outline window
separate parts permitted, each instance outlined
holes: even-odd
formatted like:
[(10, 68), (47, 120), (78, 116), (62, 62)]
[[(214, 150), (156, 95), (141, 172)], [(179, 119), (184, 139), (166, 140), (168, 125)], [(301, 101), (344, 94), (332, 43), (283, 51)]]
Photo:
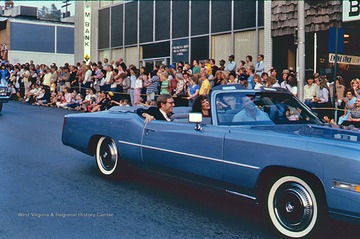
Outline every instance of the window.
[(140, 5), (140, 32), (140, 41), (141, 43), (146, 42), (152, 42), (153, 40), (153, 1), (139, 1)]
[(99, 28), (98, 40), (99, 40), (98, 44), (98, 48), (100, 49), (109, 48), (109, 30), (110, 18), (109, 20), (110, 13), (110, 9), (108, 8), (100, 10), (99, 11), (99, 24), (98, 28)]
[(285, 124), (321, 124), (321, 121), (292, 95), (278, 92), (274, 91), (275, 92), (233, 92), (219, 93), (216, 97), (216, 116), (219, 125), (262, 125)]
[(138, 2), (131, 2), (126, 4), (125, 5), (125, 33), (126, 31), (125, 38), (125, 45), (137, 44), (137, 6)]
[(123, 5), (119, 5), (112, 8), (111, 17), (111, 41), (112, 47), (116, 47), (124, 45), (123, 44)]

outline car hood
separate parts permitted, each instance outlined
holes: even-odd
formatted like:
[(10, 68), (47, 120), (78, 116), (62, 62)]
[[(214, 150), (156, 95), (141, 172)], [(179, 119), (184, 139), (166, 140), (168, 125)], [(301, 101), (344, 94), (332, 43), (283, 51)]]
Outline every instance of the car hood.
[[(330, 139), (342, 141), (355, 142), (360, 142), (360, 130), (358, 129), (348, 130), (350, 129), (340, 128), (339, 126), (323, 125), (308, 125), (288, 124), (290, 125), (252, 126), (248, 128), (250, 129), (265, 132), (292, 135), (306, 136), (311, 137), (315, 137), (325, 139)], [(232, 132), (240, 130), (240, 127), (232, 127), (231, 130)]]

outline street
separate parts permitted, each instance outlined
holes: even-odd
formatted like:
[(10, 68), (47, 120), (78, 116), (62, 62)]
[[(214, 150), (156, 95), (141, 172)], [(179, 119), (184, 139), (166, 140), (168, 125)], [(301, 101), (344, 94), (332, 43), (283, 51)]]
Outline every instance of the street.
[[(4, 105), (0, 118), (1, 145), (0, 188), (0, 238), (222, 238), (278, 238), (264, 223), (263, 216), (259, 207), (236, 197), (211, 191), (181, 182), (165, 179), (132, 169), (129, 179), (122, 181), (112, 181), (104, 178), (97, 171), (94, 158), (81, 153), (63, 145), (61, 141), (61, 132), (64, 115), (75, 112), (56, 108), (32, 106), (21, 102), (12, 101)], [(358, 238), (360, 231), (359, 225), (335, 221), (330, 221), (323, 238)]]

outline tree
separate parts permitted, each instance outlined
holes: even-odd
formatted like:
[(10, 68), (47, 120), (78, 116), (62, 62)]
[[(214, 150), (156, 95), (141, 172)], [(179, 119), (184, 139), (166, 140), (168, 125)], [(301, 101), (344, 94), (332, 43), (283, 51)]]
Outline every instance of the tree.
[(38, 15), (40, 19), (47, 20), (56, 21), (60, 21), (61, 17), (61, 10), (58, 10), (55, 4), (52, 4), (50, 9), (45, 6), (38, 10)]

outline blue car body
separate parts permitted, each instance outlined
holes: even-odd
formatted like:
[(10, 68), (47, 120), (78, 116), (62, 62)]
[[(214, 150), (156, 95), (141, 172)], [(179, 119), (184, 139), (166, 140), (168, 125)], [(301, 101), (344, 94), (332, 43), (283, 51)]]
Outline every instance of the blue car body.
[[(210, 186), (256, 201), (260, 201), (263, 185), (267, 180), (265, 176), (280, 173), (289, 176), (293, 174), (303, 175), (304, 180), (316, 181), (316, 190), (321, 191), (326, 211), (334, 218), (356, 222), (360, 222), (360, 178), (359, 142), (360, 136), (358, 131), (331, 127), (323, 124), (309, 109), (290, 94), (279, 90), (245, 90), (221, 88), (212, 92), (211, 98), (212, 120), (202, 125), (202, 130), (195, 130), (195, 124), (180, 119), (171, 122), (156, 120), (145, 125), (143, 118), (136, 114), (134, 108), (114, 107), (108, 111), (88, 114), (70, 114), (65, 117), (62, 138), (64, 144), (90, 155), (94, 155), (97, 141), (104, 136), (114, 139), (120, 158), (133, 165), (152, 171), (181, 178)], [(282, 103), (296, 110), (286, 115), (299, 114), (294, 119), (281, 122), (270, 121), (262, 122), (242, 122), (222, 121), (227, 110), (218, 107), (218, 102), (230, 94), (251, 95), (263, 102), (268, 102), (271, 97), (281, 97)], [(274, 105), (257, 105), (263, 110), (276, 108), (277, 114), (281, 111)], [(292, 233), (282, 233), (292, 238)], [(229, 111), (240, 111), (235, 107)], [(174, 111), (177, 114), (175, 106)]]
[(8, 85), (3, 84), (0, 79), (0, 103), (7, 103), (9, 100), (9, 90), (7, 86)]
[(3, 103), (7, 103), (9, 101), (10, 97), (9, 95), (10, 95), (9, 89), (6, 84), (3, 84), (0, 78), (0, 112), (2, 111), (2, 107)]

